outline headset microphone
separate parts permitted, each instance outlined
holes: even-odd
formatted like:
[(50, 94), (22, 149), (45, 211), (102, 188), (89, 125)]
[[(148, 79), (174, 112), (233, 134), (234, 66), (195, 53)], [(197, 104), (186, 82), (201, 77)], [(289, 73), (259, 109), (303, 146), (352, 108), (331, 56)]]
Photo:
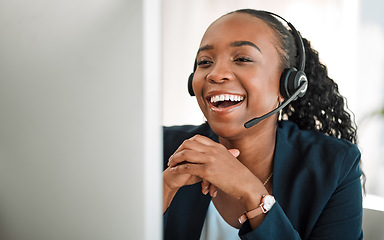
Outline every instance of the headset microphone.
[(268, 113), (260, 117), (257, 117), (248, 121), (244, 125), (245, 128), (249, 128), (255, 125), (261, 121), (273, 115), (285, 107), (291, 102), (295, 100), (303, 91), (306, 91), (307, 85), (308, 84), (307, 81), (304, 81), (294, 94), (286, 100), (275, 109)]

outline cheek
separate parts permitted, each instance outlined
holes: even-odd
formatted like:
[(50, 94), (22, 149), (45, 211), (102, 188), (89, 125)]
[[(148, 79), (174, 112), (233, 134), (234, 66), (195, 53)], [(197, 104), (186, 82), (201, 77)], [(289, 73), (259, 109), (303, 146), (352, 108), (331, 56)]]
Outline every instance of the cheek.
[(247, 89), (247, 93), (249, 98), (249, 104), (255, 107), (255, 109), (263, 109), (262, 111), (268, 110), (272, 107), (276, 107), (275, 106), (278, 100), (277, 100), (280, 95), (280, 88), (279, 90), (280, 82), (280, 76), (272, 76), (268, 79), (260, 77), (253, 81), (249, 81), (244, 87)]
[(192, 85), (196, 98), (197, 101), (201, 109), (203, 110), (202, 106), (204, 103), (203, 95), (204, 87), (204, 82), (205, 82), (203, 78), (197, 73), (197, 74), (195, 73), (192, 81)]
[(201, 97), (201, 96), (203, 93), (204, 82), (205, 82), (203, 77), (199, 72), (195, 72), (194, 75), (192, 82), (192, 87), (197, 98)]

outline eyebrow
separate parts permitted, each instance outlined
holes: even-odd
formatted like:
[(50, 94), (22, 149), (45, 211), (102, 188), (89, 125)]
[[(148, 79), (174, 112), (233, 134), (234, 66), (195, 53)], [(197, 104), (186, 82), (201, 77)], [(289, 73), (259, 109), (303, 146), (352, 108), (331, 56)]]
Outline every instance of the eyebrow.
[[(231, 47), (238, 47), (245, 46), (249, 46), (253, 47), (261, 53), (262, 53), (259, 47), (253, 43), (249, 41), (245, 41), (245, 40), (243, 41), (235, 41), (231, 43), (230, 44)], [(205, 45), (199, 48), (197, 53), (198, 53), (205, 50), (210, 50), (214, 49), (213, 45)]]
[(259, 47), (253, 43), (249, 41), (237, 41), (233, 42), (229, 45), (233, 47), (249, 46), (253, 47), (259, 51), (261, 54), (261, 51)]
[(214, 48), (213, 45), (205, 45), (199, 48), (197, 53), (198, 53), (205, 50), (212, 50)]

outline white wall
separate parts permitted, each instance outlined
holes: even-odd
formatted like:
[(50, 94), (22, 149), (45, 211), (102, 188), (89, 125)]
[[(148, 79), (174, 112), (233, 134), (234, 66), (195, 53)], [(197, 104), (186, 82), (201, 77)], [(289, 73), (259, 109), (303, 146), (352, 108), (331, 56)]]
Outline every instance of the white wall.
[[(0, 224), (1, 239), (30, 240), (66, 240), (161, 239), (161, 200), (160, 188), (161, 158), (160, 111), (150, 111), (149, 106), (160, 109), (159, 78), (160, 2), (153, 0), (142, 1), (136, 0), (70, 0), (62, 1), (40, 0), (0, 0), (0, 7)], [(148, 96), (152, 97), (153, 102), (147, 102)]]
[(384, 108), (384, 15), (381, 13), (384, 8), (384, 2), (377, 0), (363, 0), (360, 5), (359, 37), (358, 39), (359, 43), (358, 52), (359, 56), (358, 61), (358, 72), (359, 88), (357, 97), (358, 103), (357, 107), (361, 113), (359, 117), (360, 144), (363, 155), (363, 168), (367, 175), (367, 193), (383, 197), (384, 199), (384, 161), (383, 157), (384, 153), (384, 116), (372, 116), (371, 113)]

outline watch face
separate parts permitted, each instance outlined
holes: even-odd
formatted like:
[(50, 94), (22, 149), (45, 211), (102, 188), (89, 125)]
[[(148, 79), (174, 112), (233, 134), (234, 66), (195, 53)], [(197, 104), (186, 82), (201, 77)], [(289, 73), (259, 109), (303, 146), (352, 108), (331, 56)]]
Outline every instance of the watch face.
[(274, 197), (270, 195), (266, 195), (263, 200), (263, 206), (268, 212), (271, 209), (275, 202), (275, 201)]

